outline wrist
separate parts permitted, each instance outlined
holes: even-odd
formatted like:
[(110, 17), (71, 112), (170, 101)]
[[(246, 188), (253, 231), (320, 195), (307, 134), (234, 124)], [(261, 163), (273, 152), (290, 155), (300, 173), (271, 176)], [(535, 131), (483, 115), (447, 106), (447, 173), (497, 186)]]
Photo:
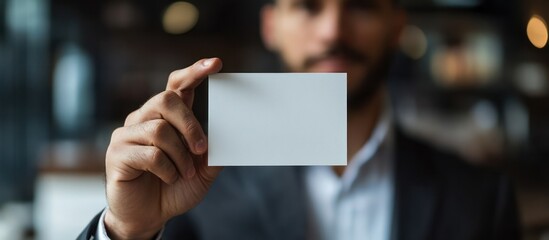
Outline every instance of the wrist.
[(149, 222), (144, 224), (137, 224), (122, 220), (119, 219), (108, 209), (105, 215), (104, 221), (105, 229), (110, 239), (114, 240), (125, 239), (136, 239), (134, 240), (144, 239), (149, 240), (154, 238), (162, 229), (162, 225), (155, 226)]

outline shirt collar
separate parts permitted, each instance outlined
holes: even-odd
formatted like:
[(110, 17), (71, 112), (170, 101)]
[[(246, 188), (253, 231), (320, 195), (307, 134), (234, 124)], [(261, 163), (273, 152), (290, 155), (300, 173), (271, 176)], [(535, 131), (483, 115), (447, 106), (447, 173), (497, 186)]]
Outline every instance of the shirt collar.
[(379, 154), (381, 146), (385, 143), (390, 142), (391, 137), (392, 121), (392, 116), (388, 100), (386, 100), (386, 104), (380, 117), (370, 137), (357, 153), (352, 157), (348, 165), (346, 170), (341, 179), (344, 185), (349, 185), (352, 183), (359, 173), (361, 168), (368, 163), (372, 161)]

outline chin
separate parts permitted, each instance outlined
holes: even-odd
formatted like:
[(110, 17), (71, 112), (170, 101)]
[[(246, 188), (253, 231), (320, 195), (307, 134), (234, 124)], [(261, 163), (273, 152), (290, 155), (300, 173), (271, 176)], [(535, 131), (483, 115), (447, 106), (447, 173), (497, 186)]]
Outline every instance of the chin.
[(349, 92), (355, 91), (356, 92), (360, 91), (361, 86), (366, 85), (368, 85), (368, 83), (362, 83), (369, 80), (370, 82), (370, 78), (366, 75), (368, 74), (353, 72), (354, 71), (350, 71), (348, 72), (347, 73), (347, 84)]

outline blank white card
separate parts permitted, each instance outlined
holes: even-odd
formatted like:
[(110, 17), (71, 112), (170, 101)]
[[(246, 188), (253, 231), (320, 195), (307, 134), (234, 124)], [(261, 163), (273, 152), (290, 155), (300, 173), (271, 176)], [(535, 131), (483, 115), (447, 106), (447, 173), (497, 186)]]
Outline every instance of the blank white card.
[(208, 147), (208, 161), (210, 166), (276, 166), (299, 165), (347, 165), (347, 73), (221, 73), (209, 76), (208, 84), (209, 88)]

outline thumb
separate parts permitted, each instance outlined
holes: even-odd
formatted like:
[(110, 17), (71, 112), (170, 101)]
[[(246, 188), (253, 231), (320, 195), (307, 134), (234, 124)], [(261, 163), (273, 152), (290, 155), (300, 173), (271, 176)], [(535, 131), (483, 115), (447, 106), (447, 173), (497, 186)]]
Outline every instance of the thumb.
[(175, 92), (183, 99), (187, 106), (191, 107), (194, 96), (194, 89), (201, 84), (208, 75), (216, 73), (220, 71), (222, 67), (222, 63), (221, 59), (217, 58), (208, 58), (206, 59), (202, 59), (196, 62), (192, 65), (186, 68), (174, 71), (169, 75), (168, 84), (167, 82), (166, 90), (170, 90)]

